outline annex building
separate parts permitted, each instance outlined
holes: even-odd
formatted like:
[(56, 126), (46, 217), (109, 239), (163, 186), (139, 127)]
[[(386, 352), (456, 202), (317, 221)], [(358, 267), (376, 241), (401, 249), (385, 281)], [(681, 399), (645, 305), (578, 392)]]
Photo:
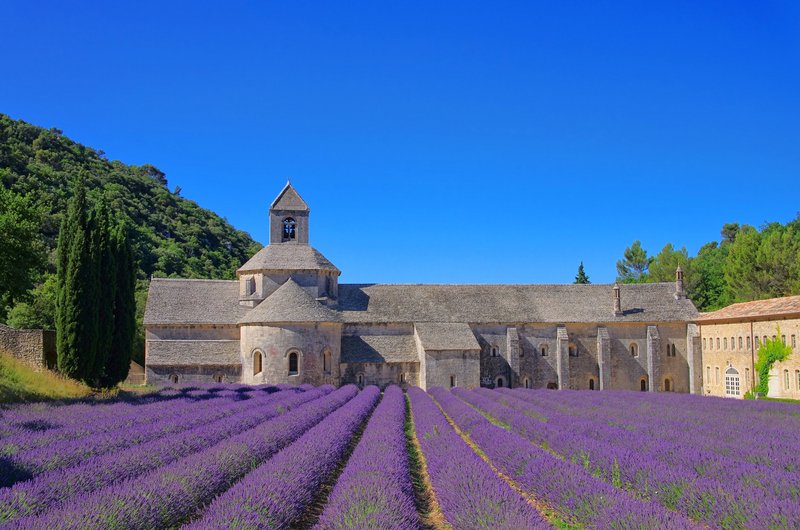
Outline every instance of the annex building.
[(701, 336), (695, 323), (699, 312), (685, 294), (680, 268), (673, 283), (629, 285), (443, 285), (339, 284), (340, 270), (309, 243), (310, 208), (288, 182), (269, 208), (270, 242), (237, 270), (237, 281), (152, 278), (144, 320), (146, 335), (146, 370), (148, 382), (225, 381), (251, 383), (416, 385), (426, 389), (435, 386), (504, 386), (540, 388), (618, 389), (701, 393), (702, 381)]

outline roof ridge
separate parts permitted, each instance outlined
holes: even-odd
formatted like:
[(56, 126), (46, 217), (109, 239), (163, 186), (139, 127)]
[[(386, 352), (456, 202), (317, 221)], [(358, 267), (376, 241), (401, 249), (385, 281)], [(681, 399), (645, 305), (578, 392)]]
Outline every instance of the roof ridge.
[(168, 281), (191, 282), (203, 282), (236, 283), (239, 281), (235, 279), (231, 280), (219, 279), (197, 278), (173, 278), (155, 277), (151, 277), (150, 281)]

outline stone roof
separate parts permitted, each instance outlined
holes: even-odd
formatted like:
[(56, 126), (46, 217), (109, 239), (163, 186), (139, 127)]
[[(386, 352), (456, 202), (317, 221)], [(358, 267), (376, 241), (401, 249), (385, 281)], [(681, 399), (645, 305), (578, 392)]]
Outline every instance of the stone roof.
[(345, 323), (392, 322), (516, 323), (536, 322), (551, 323), (589, 323), (687, 321), (696, 319), (698, 312), (689, 299), (675, 299), (675, 283), (655, 283), (651, 284), (625, 284), (620, 286), (623, 315), (614, 317), (612, 285), (593, 284), (535, 285), (417, 285), (379, 284), (339, 284), (339, 307)]
[(293, 280), (289, 279), (258, 305), (238, 321), (239, 324), (303, 323), (316, 322), (337, 322), (341, 320), (339, 315), (319, 302)]
[(285, 186), (273, 202), (270, 209), (277, 210), (310, 211), (310, 210), (307, 204), (291, 184), (289, 181)]
[(702, 314), (698, 317), (697, 321), (701, 323), (707, 323), (719, 321), (746, 319), (762, 320), (772, 317), (785, 317), (791, 315), (800, 315), (800, 296), (790, 296), (786, 297), (776, 298), (739, 303), (736, 303), (716, 311)]
[(341, 362), (346, 363), (369, 362), (418, 362), (418, 356), (415, 341), (413, 335), (362, 335), (358, 336), (343, 336), (341, 340)]
[(480, 350), (480, 347), (474, 334), (469, 325), (465, 323), (454, 323), (426, 322), (415, 324), (415, 328), (423, 347), (427, 351), (456, 350)]
[(144, 315), (144, 325), (199, 324), (235, 325), (250, 309), (239, 305), (239, 282), (223, 280), (151, 278), (147, 303)]
[(297, 243), (269, 244), (260, 250), (236, 272), (253, 272), (263, 270), (326, 270), (340, 273), (339, 269), (318, 251), (310, 245)]
[(240, 352), (240, 342), (236, 340), (148, 340), (147, 366), (162, 366), (187, 364), (200, 365), (241, 365)]

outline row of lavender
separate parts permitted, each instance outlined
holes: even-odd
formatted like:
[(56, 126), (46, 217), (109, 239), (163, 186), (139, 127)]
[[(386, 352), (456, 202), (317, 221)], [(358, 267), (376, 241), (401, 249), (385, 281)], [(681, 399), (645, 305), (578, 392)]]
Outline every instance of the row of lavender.
[[(483, 389), (468, 391), (458, 389), (454, 393), (460, 398), (529, 440), (581, 466), (587, 471), (619, 489), (623, 489), (645, 501), (654, 501), (710, 527), (733, 528), (794, 528), (800, 521), (800, 511), (797, 503), (800, 487), (796, 465), (798, 428), (791, 411), (782, 406), (774, 408), (759, 405), (751, 409), (745, 404), (689, 396), (570, 392), (549, 393), (542, 391), (514, 390), (490, 391)], [(768, 445), (752, 436), (753, 426), (761, 424), (769, 431), (777, 420), (785, 426), (778, 446), (796, 444), (791, 454), (768, 450)], [(707, 414), (712, 431), (726, 422), (728, 431), (717, 441), (709, 437), (701, 420)], [(757, 441), (752, 444), (749, 437), (729, 433), (739, 429)]]

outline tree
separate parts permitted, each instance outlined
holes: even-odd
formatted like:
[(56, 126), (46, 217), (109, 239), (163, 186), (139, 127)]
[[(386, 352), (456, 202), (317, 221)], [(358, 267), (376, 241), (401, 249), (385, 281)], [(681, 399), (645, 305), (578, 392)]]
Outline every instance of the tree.
[(44, 281), (29, 292), (29, 301), (19, 302), (8, 313), (7, 322), (9, 326), (21, 329), (44, 329), (51, 330), (55, 329), (55, 309), (58, 287), (56, 274), (47, 274)]
[(647, 252), (643, 249), (639, 240), (635, 240), (633, 244), (624, 250), (623, 260), (617, 261), (616, 265), (618, 274), (617, 281), (623, 283), (642, 283), (646, 281), (648, 269), (654, 258), (647, 256)]
[(728, 253), (728, 245), (719, 245), (715, 242), (710, 242), (702, 247), (695, 258), (691, 260), (692, 279), (687, 288), (687, 294), (700, 311), (712, 311), (730, 304), (732, 300), (728, 284), (725, 279), (724, 268)]
[(726, 244), (734, 242), (735, 238), (738, 233), (740, 229), (740, 225), (737, 223), (725, 223), (721, 231), (722, 243)]
[(684, 272), (685, 284), (691, 283), (691, 268), (688, 253), (685, 246), (678, 250), (674, 249), (672, 244), (668, 243), (652, 260), (648, 270), (647, 282), (670, 282), (674, 281), (677, 268), (681, 267)]
[(591, 283), (588, 276), (585, 272), (582, 260), (579, 265), (576, 277), (574, 283), (577, 284), (589, 284)]
[(116, 294), (117, 271), (116, 260), (116, 243), (113, 239), (109, 218), (109, 214), (105, 205), (105, 200), (101, 199), (97, 207), (93, 212), (90, 221), (90, 228), (92, 232), (92, 258), (98, 272), (96, 289), (97, 295), (97, 340), (91, 377), (94, 385), (106, 386), (103, 382), (107, 380), (105, 376), (106, 367), (111, 349), (115, 325), (114, 316), (114, 305)]
[(774, 363), (786, 360), (792, 353), (792, 348), (784, 343), (781, 337), (780, 327), (778, 325), (776, 333), (773, 339), (769, 339), (758, 349), (758, 357), (755, 365), (755, 369), (759, 376), (759, 380), (754, 389), (755, 392), (767, 397), (769, 390), (769, 382), (770, 372)]
[(98, 341), (97, 330), (97, 268), (93, 259), (91, 229), (89, 223), (86, 190), (80, 177), (76, 182), (75, 191), (59, 234), (58, 265), (58, 288), (56, 320), (57, 352), (57, 366), (59, 371), (66, 376), (89, 383), (93, 383), (94, 358)]
[(42, 223), (42, 210), (34, 205), (32, 199), (26, 195), (20, 195), (0, 186), (0, 322), (5, 321), (8, 310), (18, 301), (25, 298), (29, 291), (34, 285), (34, 279), (43, 271), (45, 264), (45, 255), (39, 235)]
[(113, 304), (114, 309), (113, 316), (114, 323), (111, 344), (105, 374), (104, 386), (112, 386), (122, 381), (127, 377), (134, 348), (137, 329), (135, 292), (136, 288), (136, 272), (128, 230), (122, 225), (117, 225), (112, 236), (116, 279), (116, 286)]

